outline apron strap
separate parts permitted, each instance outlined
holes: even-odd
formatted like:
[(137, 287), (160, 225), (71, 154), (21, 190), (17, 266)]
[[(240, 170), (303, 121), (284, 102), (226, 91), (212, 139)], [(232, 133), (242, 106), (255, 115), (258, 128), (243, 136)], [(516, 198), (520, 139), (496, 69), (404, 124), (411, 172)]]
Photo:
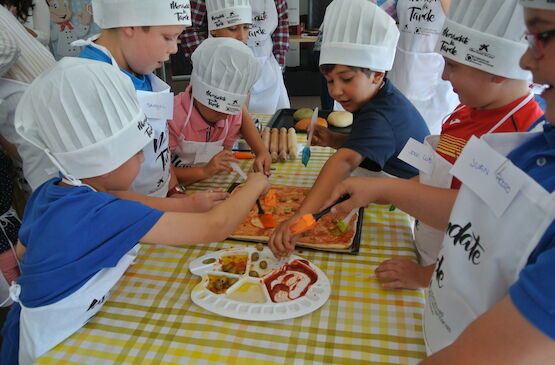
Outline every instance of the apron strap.
[(499, 127), (509, 118), (528, 103), (533, 97), (533, 93), (530, 92), (529, 95), (514, 108), (504, 117), (494, 126), (485, 134), (489, 134), (493, 132)]

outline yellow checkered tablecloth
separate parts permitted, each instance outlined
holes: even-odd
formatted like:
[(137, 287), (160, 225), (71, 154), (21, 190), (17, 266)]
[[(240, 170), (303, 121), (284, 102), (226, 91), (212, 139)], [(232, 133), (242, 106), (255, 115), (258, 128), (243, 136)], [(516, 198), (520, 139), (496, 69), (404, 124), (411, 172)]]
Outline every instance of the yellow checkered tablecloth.
[[(137, 261), (124, 275), (99, 313), (83, 328), (38, 360), (39, 364), (261, 364), (351, 364), (365, 361), (374, 364), (413, 364), (426, 357), (421, 324), (424, 305), (423, 291), (383, 290), (373, 275), (374, 268), (385, 259), (395, 256), (414, 258), (410, 217), (399, 211), (389, 212), (386, 206), (371, 205), (365, 211), (361, 248), (358, 256), (300, 249), (296, 254), (311, 261), (326, 273), (331, 283), (331, 295), (327, 303), (313, 313), (294, 319), (269, 322), (254, 322), (227, 318), (208, 312), (192, 303), (189, 292), (201, 279), (189, 272), (188, 265), (192, 260), (214, 250), (248, 244), (229, 241), (183, 248), (143, 245)], [(326, 148), (313, 147), (312, 157), (307, 169), (298, 161), (275, 164), (271, 183), (303, 186), (311, 186), (322, 165), (334, 151)], [(217, 176), (213, 179), (195, 185), (195, 189), (226, 187), (240, 178), (235, 174)], [(253, 161), (245, 161), (241, 163), (245, 172)]]

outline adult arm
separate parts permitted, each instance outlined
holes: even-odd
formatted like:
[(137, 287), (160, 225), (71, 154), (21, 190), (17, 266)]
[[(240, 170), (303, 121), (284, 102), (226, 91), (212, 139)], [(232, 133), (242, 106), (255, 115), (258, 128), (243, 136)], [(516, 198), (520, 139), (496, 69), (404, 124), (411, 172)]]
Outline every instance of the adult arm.
[(281, 67), (284, 67), (286, 62), (286, 57), (289, 47), (289, 22), (287, 12), (287, 4), (286, 0), (275, 0), (278, 18), (278, 23), (277, 27), (271, 36), (273, 44), (273, 53), (277, 61)]
[(545, 364), (552, 363), (555, 358), (555, 341), (548, 337), (529, 322), (517, 309), (507, 295), (497, 304), (470, 324), (461, 334), (454, 343), (421, 362), (422, 365), (446, 364), (458, 365), (467, 364), (499, 364), (510, 365)]

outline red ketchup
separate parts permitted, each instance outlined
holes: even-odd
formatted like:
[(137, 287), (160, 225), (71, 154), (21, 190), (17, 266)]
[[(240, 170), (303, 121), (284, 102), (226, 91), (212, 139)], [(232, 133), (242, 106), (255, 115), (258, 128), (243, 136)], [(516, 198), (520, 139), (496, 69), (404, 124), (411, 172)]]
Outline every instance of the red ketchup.
[[(285, 300), (277, 300), (278, 293), (282, 295), (286, 294), (288, 300), (293, 300), (305, 295), (308, 290), (317, 280), (318, 276), (310, 267), (308, 261), (297, 259), (283, 266), (277, 270), (267, 275), (263, 280), (268, 290), (270, 297), (273, 302), (281, 302)], [(309, 282), (295, 298), (291, 298), (291, 292), (295, 291), (302, 278), (302, 276), (295, 275), (295, 272), (300, 273), (309, 278)], [(292, 282), (291, 279), (296, 278), (297, 279)], [(275, 283), (276, 280), (280, 280), (280, 282)]]

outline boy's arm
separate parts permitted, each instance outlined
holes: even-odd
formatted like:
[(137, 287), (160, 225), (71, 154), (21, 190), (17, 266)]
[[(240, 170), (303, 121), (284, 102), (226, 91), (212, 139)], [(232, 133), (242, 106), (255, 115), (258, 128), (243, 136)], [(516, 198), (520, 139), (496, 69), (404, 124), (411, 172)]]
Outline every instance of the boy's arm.
[(18, 240), (15, 247), (16, 255), (18, 261), (21, 262), (23, 258), (23, 255), (26, 251), (26, 247)]
[(211, 159), (206, 165), (183, 168), (176, 167), (174, 170), (178, 180), (182, 185), (187, 186), (201, 180), (207, 179), (222, 171), (232, 172), (233, 171), (229, 163), (232, 162), (236, 162), (228, 147), (213, 156)]
[(349, 176), (352, 171), (361, 164), (364, 158), (361, 154), (353, 150), (345, 148), (341, 148), (333, 155), (328, 160), (324, 165), (310, 191), (297, 212), (294, 216), (280, 224), (274, 231), (269, 241), (269, 245), (274, 253), (292, 252), (297, 236), (293, 236), (289, 230), (289, 225), (305, 214), (318, 212), (337, 184)]
[(370, 203), (391, 204), (422, 222), (442, 231), (446, 229), (453, 205), (458, 194), (458, 190), (439, 188), (423, 184), (411, 179), (358, 177), (349, 177), (336, 186), (333, 192), (323, 206), (331, 204), (340, 197), (349, 193), (351, 198), (335, 206), (331, 211), (349, 211), (358, 207), (364, 207)]
[(265, 147), (258, 131), (252, 120), (252, 119), (245, 106), (244, 105), (242, 112), (242, 121), (240, 131), (242, 135), (253, 151), (256, 156), (255, 162), (253, 167), (255, 172), (262, 172), (268, 176), (270, 175), (271, 157), (268, 150)]
[(209, 207), (227, 198), (227, 193), (223, 192), (201, 192), (190, 195), (168, 198), (153, 197), (128, 191), (109, 191), (109, 193), (121, 199), (129, 200), (139, 202), (152, 208), (167, 212), (196, 212), (205, 211)]
[(555, 342), (540, 331), (519, 312), (507, 295), (506, 297), (470, 324), (461, 334), (454, 343), (424, 360), (421, 364), (425, 365), (442, 364), (502, 364), (506, 365), (527, 364), (545, 364), (552, 363), (555, 358)]
[(238, 190), (227, 200), (205, 213), (165, 213), (149, 232), (140, 241), (154, 244), (177, 245), (189, 245), (223, 240), (228, 237), (245, 218), (260, 195), (265, 193), (269, 187), (269, 182), (265, 175), (258, 173), (252, 173), (249, 177), (243, 188)]

